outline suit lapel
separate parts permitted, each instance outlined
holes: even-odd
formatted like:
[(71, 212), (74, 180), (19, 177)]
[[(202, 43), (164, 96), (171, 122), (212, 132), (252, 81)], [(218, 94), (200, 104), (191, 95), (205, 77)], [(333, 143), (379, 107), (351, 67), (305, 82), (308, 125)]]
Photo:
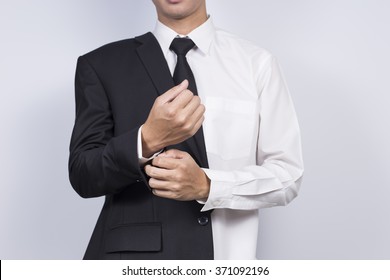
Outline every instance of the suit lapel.
[(137, 52), (139, 57), (142, 62), (159, 94), (159, 96), (174, 86), (174, 82), (171, 75), (170, 71), (160, 46), (157, 40), (152, 33), (149, 32), (141, 36), (134, 38), (142, 44), (137, 48)]
[[(164, 93), (175, 85), (165, 58), (160, 46), (157, 40), (153, 34), (149, 32), (141, 36), (134, 38), (141, 44), (137, 49), (138, 55), (150, 77), (159, 95)], [(167, 148), (173, 148), (189, 152), (199, 166), (208, 168), (208, 163), (205, 144), (202, 127), (201, 127), (197, 133), (192, 137), (181, 143)]]

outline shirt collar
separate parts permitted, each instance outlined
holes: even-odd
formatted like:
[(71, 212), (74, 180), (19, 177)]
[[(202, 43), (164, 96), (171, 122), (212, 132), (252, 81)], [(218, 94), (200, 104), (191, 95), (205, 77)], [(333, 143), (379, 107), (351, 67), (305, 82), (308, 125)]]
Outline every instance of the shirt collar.
[[(210, 46), (214, 38), (215, 32), (215, 28), (212, 21), (211, 17), (209, 17), (206, 22), (201, 25), (195, 29), (187, 35), (191, 39), (192, 39), (195, 44), (199, 50), (205, 54), (209, 54)], [(169, 48), (172, 40), (178, 36), (183, 37), (187, 37), (181, 34), (177, 34), (176, 32), (159, 21), (157, 21), (155, 28), (153, 32), (154, 35), (157, 39), (162, 49), (164, 54), (166, 54), (169, 52)]]

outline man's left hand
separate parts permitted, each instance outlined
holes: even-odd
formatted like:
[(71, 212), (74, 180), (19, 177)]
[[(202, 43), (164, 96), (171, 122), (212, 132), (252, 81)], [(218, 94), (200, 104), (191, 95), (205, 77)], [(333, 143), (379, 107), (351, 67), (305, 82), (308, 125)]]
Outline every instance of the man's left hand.
[(146, 165), (145, 168), (146, 174), (151, 177), (149, 184), (156, 196), (182, 201), (198, 200), (207, 199), (210, 188), (210, 180), (189, 154), (179, 150), (172, 149), (165, 152), (154, 158), (151, 165)]

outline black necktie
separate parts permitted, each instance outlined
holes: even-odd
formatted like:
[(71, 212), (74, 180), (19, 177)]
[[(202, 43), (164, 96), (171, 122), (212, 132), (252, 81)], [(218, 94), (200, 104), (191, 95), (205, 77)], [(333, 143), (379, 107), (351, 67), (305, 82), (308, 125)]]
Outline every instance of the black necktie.
[[(173, 79), (176, 85), (181, 83), (183, 80), (187, 79), (189, 83), (188, 89), (195, 95), (198, 95), (197, 89), (194, 76), (188, 63), (186, 58), (186, 54), (195, 46), (194, 42), (188, 38), (175, 38), (170, 45), (170, 49), (174, 51), (177, 55), (177, 63), (174, 72)], [(197, 163), (202, 167), (208, 168), (208, 163), (205, 144), (204, 139), (203, 130), (201, 126), (197, 133), (193, 137), (186, 140), (187, 143), (190, 147), (190, 153), (194, 158)]]
[(188, 63), (186, 58), (186, 54), (195, 46), (194, 42), (188, 38), (175, 38), (170, 45), (170, 49), (176, 53), (177, 57), (177, 63), (174, 71), (173, 78), (176, 85), (180, 84), (183, 80), (187, 79), (189, 83), (189, 89), (196, 95), (198, 95), (195, 81), (194, 76)]

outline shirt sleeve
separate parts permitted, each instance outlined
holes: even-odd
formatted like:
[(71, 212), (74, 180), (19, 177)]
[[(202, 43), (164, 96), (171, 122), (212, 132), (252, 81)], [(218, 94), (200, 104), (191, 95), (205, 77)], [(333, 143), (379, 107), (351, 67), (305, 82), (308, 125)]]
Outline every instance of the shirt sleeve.
[(225, 208), (247, 210), (277, 206), (287, 204), (297, 196), (303, 176), (303, 164), (300, 131), (295, 110), (288, 90), (280, 68), (275, 58), (271, 57), (264, 78), (257, 81), (257, 86), (260, 96), (259, 100), (260, 110), (260, 124), (257, 142), (256, 164), (233, 170), (202, 169), (211, 180), (209, 197), (204, 203), (203, 211), (218, 208)]
[(144, 158), (142, 155), (142, 149), (143, 151), (142, 142), (142, 137), (141, 132), (142, 126), (141, 126), (138, 131), (137, 138), (137, 149), (139, 164), (142, 167), (146, 165), (146, 164), (164, 151), (164, 149), (163, 149), (158, 152), (157, 152), (150, 157), (148, 158)]

